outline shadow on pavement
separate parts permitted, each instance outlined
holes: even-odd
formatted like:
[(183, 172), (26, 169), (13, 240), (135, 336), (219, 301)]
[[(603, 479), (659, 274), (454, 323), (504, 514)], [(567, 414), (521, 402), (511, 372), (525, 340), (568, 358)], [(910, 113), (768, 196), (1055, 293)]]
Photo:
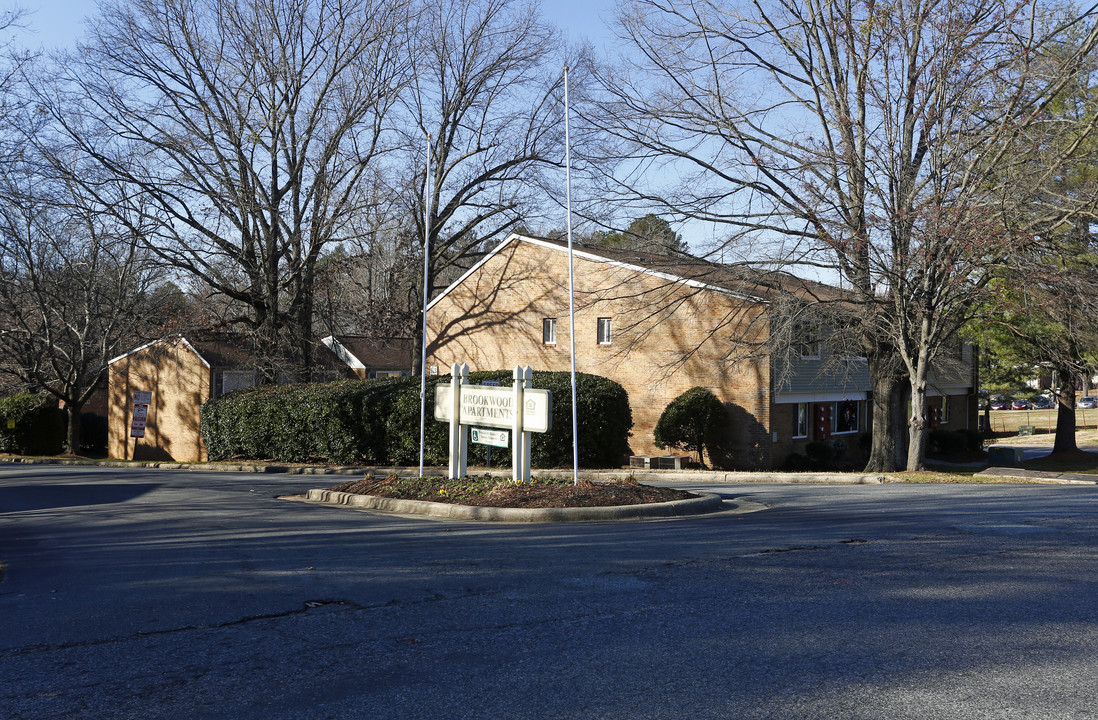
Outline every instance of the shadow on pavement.
[(135, 484), (125, 483), (109, 484), (93, 483), (95, 484), (6, 486), (0, 492), (0, 514), (13, 512), (120, 503), (145, 495), (162, 485), (155, 483)]

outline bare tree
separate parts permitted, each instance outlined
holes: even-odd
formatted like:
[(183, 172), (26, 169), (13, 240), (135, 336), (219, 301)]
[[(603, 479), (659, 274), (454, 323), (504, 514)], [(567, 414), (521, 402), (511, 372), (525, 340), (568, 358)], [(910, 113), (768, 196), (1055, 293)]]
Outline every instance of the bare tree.
[[(349, 222), (369, 199), (360, 189), (360, 181), (385, 150), (384, 122), (407, 78), (406, 4), (389, 0), (126, 0), (107, 0), (87, 42), (57, 70), (63, 82), (39, 91), (39, 101), (81, 154), (125, 188), (126, 213), (140, 209), (147, 245), (161, 261), (192, 275), (243, 310), (229, 320), (254, 332), (261, 380), (273, 383), (284, 369), (307, 379), (312, 344), (313, 282), (323, 248), (348, 236)], [(103, 200), (96, 185), (85, 182), (85, 188)], [(281, 357), (290, 357), (290, 368), (277, 367)], [(85, 177), (82, 167), (72, 177)]]
[[(476, 0), (460, 4), (444, 0), (424, 0), (420, 6), (416, 52), (413, 56), (413, 80), (402, 97), (402, 107), (409, 120), (405, 136), (405, 182), (394, 193), (406, 201), (403, 208), (406, 226), (424, 239), (425, 187), (430, 209), (426, 234), (430, 247), (429, 276), (430, 294), (446, 286), (524, 219), (534, 217), (544, 203), (540, 171), (563, 163), (563, 109), (560, 99), (563, 59), (559, 34), (541, 20), (536, 2), (521, 0)], [(424, 183), (429, 145), (431, 176)]]
[(162, 276), (149, 261), (132, 229), (119, 222), (73, 184), (53, 180), (37, 167), (8, 168), (0, 185), (0, 323), (0, 354), (3, 370), (23, 385), (45, 389), (64, 403), (69, 413), (67, 451), (79, 453), (81, 434), (80, 411), (105, 378), (108, 360), (140, 338), (155, 303), (152, 290)]
[[(1046, 8), (1036, 0), (935, 0), (887, 5), (868, 0), (826, 0), (726, 3), (715, 0), (628, 0), (621, 8), (618, 27), (635, 52), (625, 64), (600, 74), (607, 100), (590, 120), (616, 137), (617, 174), (605, 176), (607, 189), (666, 208), (668, 214), (725, 225), (732, 245), (750, 240), (757, 260), (820, 270), (840, 283), (860, 310), (855, 314), (857, 346), (868, 361), (873, 389), (873, 442), (868, 470), (894, 470), (901, 429), (895, 410), (905, 378), (912, 397), (907, 467), (922, 467), (927, 429), (925, 399), (928, 372), (966, 320), (988, 277), (987, 268), (1033, 235), (1017, 223), (1018, 187), (1004, 185), (1003, 164), (1023, 168), (1032, 154), (1028, 131), (1042, 121), (1046, 107), (1073, 78), (1074, 67), (1096, 44), (1092, 10), (1063, 23), (1046, 23)], [(1082, 41), (1057, 64), (1045, 61), (1060, 39), (1082, 26)], [(1046, 155), (1042, 172), (1054, 172), (1072, 158), (1072, 147), (1062, 147), (1056, 156)], [(1094, 132), (1094, 115), (1079, 121), (1075, 132), (1084, 137)], [(1078, 207), (1062, 205), (1056, 211), (1070, 216)]]

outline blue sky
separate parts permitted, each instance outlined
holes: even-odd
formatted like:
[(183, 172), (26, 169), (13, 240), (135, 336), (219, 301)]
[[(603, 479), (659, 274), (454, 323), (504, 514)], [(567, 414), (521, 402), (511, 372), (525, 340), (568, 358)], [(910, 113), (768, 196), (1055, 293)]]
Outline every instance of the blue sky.
[[(33, 13), (27, 18), (30, 32), (20, 33), (22, 44), (32, 48), (42, 46), (47, 49), (69, 46), (82, 31), (81, 21), (85, 15), (95, 13), (95, 3), (90, 0), (22, 0), (15, 3), (3, 3), (7, 5), (15, 4)], [(615, 4), (615, 0), (542, 0), (542, 8), (545, 18), (562, 28), (573, 42), (586, 38), (598, 45), (606, 35), (605, 25)]]

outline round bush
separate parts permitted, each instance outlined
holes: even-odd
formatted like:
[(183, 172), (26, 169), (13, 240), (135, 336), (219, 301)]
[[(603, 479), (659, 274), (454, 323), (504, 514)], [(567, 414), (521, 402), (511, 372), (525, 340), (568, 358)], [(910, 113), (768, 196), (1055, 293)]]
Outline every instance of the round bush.
[(707, 452), (712, 460), (726, 442), (730, 425), (729, 417), (723, 403), (708, 389), (696, 386), (674, 399), (661, 414), (654, 431), (655, 444), (660, 448), (671, 447), (695, 452), (698, 460), (704, 467), (703, 450)]

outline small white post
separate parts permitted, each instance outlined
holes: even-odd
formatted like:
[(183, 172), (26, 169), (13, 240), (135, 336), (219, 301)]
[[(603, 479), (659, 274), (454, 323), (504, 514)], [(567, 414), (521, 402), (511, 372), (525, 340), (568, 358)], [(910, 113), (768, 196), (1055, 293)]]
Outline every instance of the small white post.
[[(521, 433), (522, 445), (523, 477), (525, 482), (529, 482), (531, 478), (531, 444), (532, 432), (526, 431)], [(523, 371), (524, 377), (524, 389), (532, 388), (532, 380), (533, 372), (531, 366), (526, 366)], [(516, 434), (516, 443), (520, 437)]]
[(467, 475), (467, 456), (468, 448), (466, 427), (461, 424), (460, 419), (461, 397), (461, 386), (467, 382), (469, 371), (467, 364), (457, 365), (456, 363), (451, 366), (451, 395), (449, 449), (449, 462), (448, 473), (450, 479), (459, 479)]
[(529, 466), (529, 460), (524, 456), (525, 445), (522, 440), (523, 436), (524, 384), (524, 371), (519, 365), (513, 369), (513, 408), (514, 406), (512, 433), (512, 478), (514, 482), (527, 482), (530, 473), (524, 469)]

